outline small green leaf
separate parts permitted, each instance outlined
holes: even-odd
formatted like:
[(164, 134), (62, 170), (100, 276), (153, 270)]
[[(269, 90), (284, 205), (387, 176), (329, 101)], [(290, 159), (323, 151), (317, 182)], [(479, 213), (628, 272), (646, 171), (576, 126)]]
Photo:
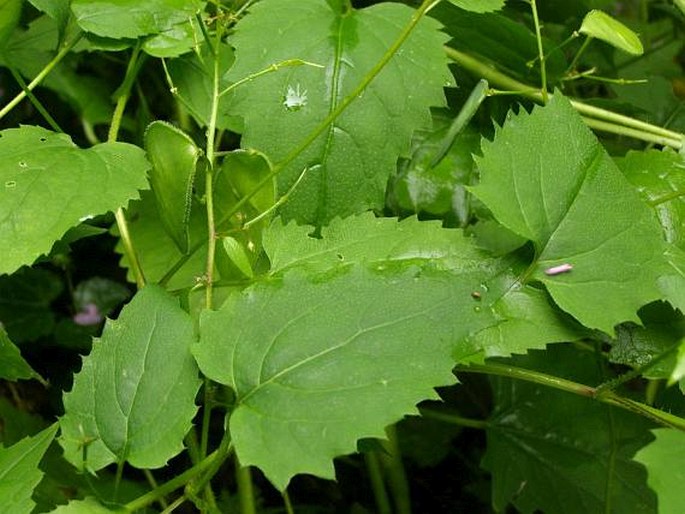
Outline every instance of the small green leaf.
[(160, 33), (147, 38), (142, 47), (145, 52), (155, 57), (164, 58), (177, 57), (199, 46), (200, 41), (203, 41), (201, 30), (196, 19), (194, 17), (175, 25)]
[(28, 437), (7, 448), (0, 448), (0, 498), (2, 498), (2, 510), (7, 513), (18, 514), (27, 514), (31, 513), (35, 503), (31, 498), (34, 489), (41, 480), (43, 473), (38, 466), (42, 458), (55, 436), (59, 425), (55, 422), (53, 425), (32, 437)]
[(49, 251), (52, 244), (70, 228), (86, 217), (105, 213), (126, 205), (130, 199), (138, 197), (138, 190), (147, 188), (145, 175), (149, 167), (141, 148), (125, 143), (103, 143), (86, 150), (77, 148), (68, 136), (32, 126), (0, 131), (0, 245), (3, 249), (3, 258), (0, 262), (0, 274), (13, 272), (22, 265), (31, 263), (39, 256)]
[(491, 211), (501, 224), (534, 243), (537, 258), (530, 278), (543, 282), (557, 304), (585, 325), (610, 333), (615, 325), (624, 321), (639, 321), (636, 312), (643, 305), (662, 297), (656, 282), (665, 270), (664, 243), (653, 210), (643, 202), (566, 99), (558, 92), (546, 107), (536, 107), (533, 112), (511, 116), (496, 134), (494, 141), (482, 143), (483, 158), (478, 159), (482, 182), (471, 190)]
[(200, 10), (203, 6), (203, 2), (196, 0), (118, 0), (114, 2), (107, 0), (73, 0), (70, 6), (78, 24), (83, 30), (101, 36), (118, 39), (123, 38), (137, 38), (145, 35), (158, 33), (186, 20)]
[(588, 36), (603, 40), (616, 48), (633, 55), (641, 55), (645, 52), (643, 46), (637, 34), (620, 22), (603, 11), (597, 10), (592, 10), (584, 18), (579, 32)]
[(21, 12), (21, 7), (24, 0), (0, 0), (0, 49), (2, 49), (18, 24)]
[(251, 264), (243, 247), (234, 237), (224, 237), (222, 240), (223, 247), (228, 257), (233, 263), (243, 274), (251, 279), (254, 275)]
[(483, 13), (501, 10), (504, 6), (506, 0), (449, 0), (450, 2), (459, 7), (468, 11), (479, 13)]
[(193, 184), (198, 161), (202, 153), (190, 137), (181, 130), (165, 122), (155, 121), (148, 126), (145, 133), (145, 148), (152, 167), (150, 174), (150, 181), (163, 225), (182, 253), (187, 253), (189, 241), (188, 226), (192, 204)]
[(647, 469), (647, 482), (651, 489), (658, 495), (658, 514), (681, 514), (685, 503), (682, 486), (685, 481), (685, 469), (682, 464), (685, 459), (685, 434), (680, 430), (669, 428), (660, 428), (652, 431), (656, 439), (645, 447), (639, 450), (635, 456), (635, 460), (643, 464)]
[[(272, 170), (272, 165), (265, 155), (255, 150), (237, 150), (229, 153), (225, 156), (215, 179), (215, 207), (220, 221), (233, 208), (235, 201), (253, 192), (261, 181), (268, 178)], [(258, 214), (267, 211), (275, 204), (275, 179), (272, 179), (250, 198), (249, 203)]]
[(682, 11), (685, 16), (685, 0), (674, 0), (675, 5)]
[[(587, 398), (528, 382), (506, 378), (492, 378), (494, 406), (487, 431), (487, 449), (482, 466), (492, 473), (492, 501), (496, 512), (503, 512), (510, 502), (523, 514), (538, 512), (561, 514), (599, 514), (609, 512), (639, 514), (653, 514), (656, 510), (656, 497), (647, 487), (645, 469), (632, 460), (635, 450), (649, 441), (651, 422), (643, 417), (607, 406)], [(517, 356), (504, 362), (521, 368), (532, 369), (585, 384), (596, 384), (604, 381), (595, 354), (566, 345), (552, 345), (545, 351), (532, 351), (526, 356)]]
[[(414, 13), (408, 6), (388, 2), (361, 9), (347, 9), (348, 2), (265, 0), (252, 6), (248, 14), (238, 22), (231, 42), (236, 50), (236, 60), (228, 76), (234, 82), (289, 59), (301, 59), (324, 67), (301, 66), (264, 75), (235, 89), (234, 113), (244, 117), (245, 125), (241, 146), (261, 150), (275, 163), (287, 157), (367, 75), (397, 38)], [(363, 92), (328, 128), (277, 176), (279, 196), (288, 192), (306, 168), (308, 172), (280, 210), (284, 218), (314, 225), (325, 225), (337, 216), (343, 217), (383, 206), (388, 178), (395, 172), (397, 157), (408, 156), (412, 132), (431, 126), (430, 106), (445, 106), (443, 87), (453, 82), (443, 49), (446, 37), (435, 20), (423, 17), (397, 53)], [(282, 20), (289, 20), (286, 29)]]
[(0, 378), (11, 381), (15, 381), (19, 379), (30, 379), (35, 378), (46, 384), (40, 375), (33, 370), (27, 362), (23, 359), (19, 350), (10, 340), (1, 324), (0, 327)]
[(94, 343), (91, 354), (84, 359), (82, 370), (75, 377), (72, 391), (64, 395), (65, 414), (60, 420), (62, 432), (61, 443), (65, 450), (65, 457), (78, 468), (84, 468), (82, 445), (87, 444), (87, 468), (96, 471), (113, 462), (122, 463), (126, 461), (138, 468), (154, 468), (163, 466), (172, 457), (183, 449), (183, 438), (189, 429), (196, 410), (194, 399), (200, 384), (195, 364), (189, 351), (190, 344), (194, 341), (193, 324), (188, 314), (179, 307), (177, 301), (158, 286), (150, 285), (140, 290), (115, 321), (108, 320), (100, 340)]
[(668, 378), (668, 385), (671, 386), (682, 379), (685, 375), (685, 338), (681, 340), (678, 348), (676, 356), (676, 362), (670, 375)]

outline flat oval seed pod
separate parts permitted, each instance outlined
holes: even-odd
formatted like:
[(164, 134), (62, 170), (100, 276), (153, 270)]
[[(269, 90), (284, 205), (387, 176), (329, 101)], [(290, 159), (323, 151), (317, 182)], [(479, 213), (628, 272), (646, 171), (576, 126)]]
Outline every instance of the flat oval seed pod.
[(157, 204), (162, 224), (181, 252), (186, 253), (189, 245), (188, 232), (188, 225), (192, 201), (192, 189), (198, 160), (202, 153), (190, 137), (181, 130), (166, 122), (156, 121), (149, 125), (145, 133), (145, 147), (148, 158), (153, 165), (150, 175), (150, 181)]

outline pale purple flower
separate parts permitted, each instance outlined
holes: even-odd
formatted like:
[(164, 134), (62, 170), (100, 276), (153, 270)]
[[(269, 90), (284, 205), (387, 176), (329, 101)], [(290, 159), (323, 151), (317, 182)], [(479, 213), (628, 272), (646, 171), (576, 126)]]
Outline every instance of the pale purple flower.
[(104, 317), (100, 312), (96, 304), (92, 303), (87, 303), (80, 312), (76, 314), (73, 318), (74, 323), (84, 326), (96, 325), (103, 321)]

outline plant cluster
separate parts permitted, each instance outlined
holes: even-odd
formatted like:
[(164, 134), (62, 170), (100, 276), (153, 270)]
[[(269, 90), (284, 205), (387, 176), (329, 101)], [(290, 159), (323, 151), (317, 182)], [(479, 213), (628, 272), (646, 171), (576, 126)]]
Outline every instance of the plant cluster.
[(0, 443), (0, 511), (19, 513), (198, 512), (344, 512), (389, 514), (414, 512), (677, 513), (684, 512), (685, 402), (685, 53), (685, 3), (681, 0), (508, 0), (424, 0), (420, 3), (331, 0), (0, 0)]

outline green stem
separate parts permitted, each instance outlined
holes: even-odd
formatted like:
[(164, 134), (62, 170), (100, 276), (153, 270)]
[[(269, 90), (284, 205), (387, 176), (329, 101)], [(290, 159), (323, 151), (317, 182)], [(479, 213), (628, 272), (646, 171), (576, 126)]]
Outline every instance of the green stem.
[(628, 127), (614, 123), (583, 116), (583, 119), (586, 125), (595, 130), (602, 131), (624, 136), (630, 137), (651, 143), (655, 143), (664, 146), (668, 146), (678, 150), (683, 147), (683, 140), (669, 138), (659, 135)]
[(466, 418), (456, 414), (443, 412), (426, 408), (421, 408), (420, 411), (421, 415), (426, 418), (470, 428), (484, 430), (489, 428), (489, 422), (487, 421)]
[(446, 156), (456, 137), (466, 126), (474, 116), (483, 101), (487, 97), (488, 87), (488, 82), (482, 78), (474, 88), (451, 125), (447, 133), (443, 139), (431, 162), (430, 167), (433, 168)]
[(235, 461), (235, 469), (240, 508), (240, 514), (256, 514), (256, 506), (254, 498), (254, 490), (250, 468), (241, 466), (236, 456)]
[(283, 497), (286, 514), (294, 514), (294, 510), (290, 499), (287, 490), (282, 491), (282, 497)]
[(377, 514), (392, 514), (390, 502), (384, 482), (383, 475), (378, 456), (377, 451), (364, 452), (364, 457), (369, 478), (376, 506), (376, 510)]
[[(158, 488), (158, 484), (155, 479), (152, 473), (149, 469), (143, 469), (143, 472), (148, 482), (153, 490)], [(162, 509), (167, 509), (169, 506), (165, 498), (166, 497), (161, 497), (157, 500)]]
[(130, 502), (124, 506), (124, 511), (132, 513), (142, 509), (155, 502), (159, 499), (186, 485), (195, 478), (204, 473), (210, 473), (214, 470), (218, 470), (219, 466), (223, 463), (230, 453), (230, 443), (226, 444), (222, 441), (222, 445), (205, 459), (197, 465), (187, 470), (154, 490), (149, 492)]
[(386, 453), (381, 454), (380, 457), (385, 469), (389, 487), (394, 501), (395, 511), (398, 514), (411, 514), (411, 505), (409, 485), (399, 449), (395, 426), (391, 425), (385, 430), (388, 438), (384, 445), (386, 449)]
[(550, 387), (593, 399), (606, 404), (620, 407), (652, 420), (663, 425), (685, 431), (685, 419), (679, 417), (630, 399), (621, 397), (612, 391), (606, 391), (599, 395), (596, 388), (536, 371), (500, 364), (486, 364), (456, 365), (455, 370), (459, 372), (472, 372), (500, 376), (522, 380)]
[(547, 79), (546, 70), (546, 64), (542, 40), (541, 33), (541, 27), (537, 11), (536, 0), (529, 0), (531, 7), (534, 23), (538, 49), (538, 58), (540, 62), (541, 82), (541, 91), (543, 104), (547, 104), (548, 102)]
[[(685, 135), (623, 115), (610, 111), (586, 104), (578, 100), (570, 99), (571, 105), (583, 116), (597, 118), (593, 123), (610, 122), (597, 126), (598, 130), (616, 131), (626, 128), (636, 129), (628, 132), (622, 130), (621, 135), (628, 135), (637, 139), (667, 145), (679, 150), (685, 147)], [(527, 98), (536, 102), (542, 102), (541, 92), (504, 74), (493, 66), (485, 63), (463, 52), (446, 46), (445, 51), (450, 58), (472, 74), (486, 79), (489, 83), (507, 90), (514, 91)]]
[(593, 38), (588, 36), (587, 36), (577, 53), (575, 55), (571, 63), (566, 70), (566, 75), (576, 69), (577, 64), (580, 58), (583, 54), (589, 45)]
[(20, 86), (32, 104), (43, 117), (53, 130), (60, 133), (64, 132), (52, 116), (28, 87), (20, 73), (18, 73), (14, 67), (10, 66), (9, 67), (10, 72), (15, 80)]
[[(141, 47), (140, 42), (134, 49), (128, 64), (125, 77), (119, 92), (108, 134), (108, 142), (112, 143), (116, 141), (121, 122), (139, 66), (139, 58)], [(124, 248), (124, 252), (128, 260), (135, 277), (136, 283), (139, 289), (145, 285), (145, 278), (128, 228), (128, 224), (124, 213), (123, 208), (118, 208), (115, 214), (116, 221)]]
[(65, 44), (63, 47), (55, 56), (36, 76), (33, 80), (4, 107), (0, 111), (0, 120), (7, 114), (27, 96), (27, 92), (32, 90), (39, 85), (42, 81), (71, 50), (76, 45), (83, 35), (83, 32), (79, 32), (75, 37)]

